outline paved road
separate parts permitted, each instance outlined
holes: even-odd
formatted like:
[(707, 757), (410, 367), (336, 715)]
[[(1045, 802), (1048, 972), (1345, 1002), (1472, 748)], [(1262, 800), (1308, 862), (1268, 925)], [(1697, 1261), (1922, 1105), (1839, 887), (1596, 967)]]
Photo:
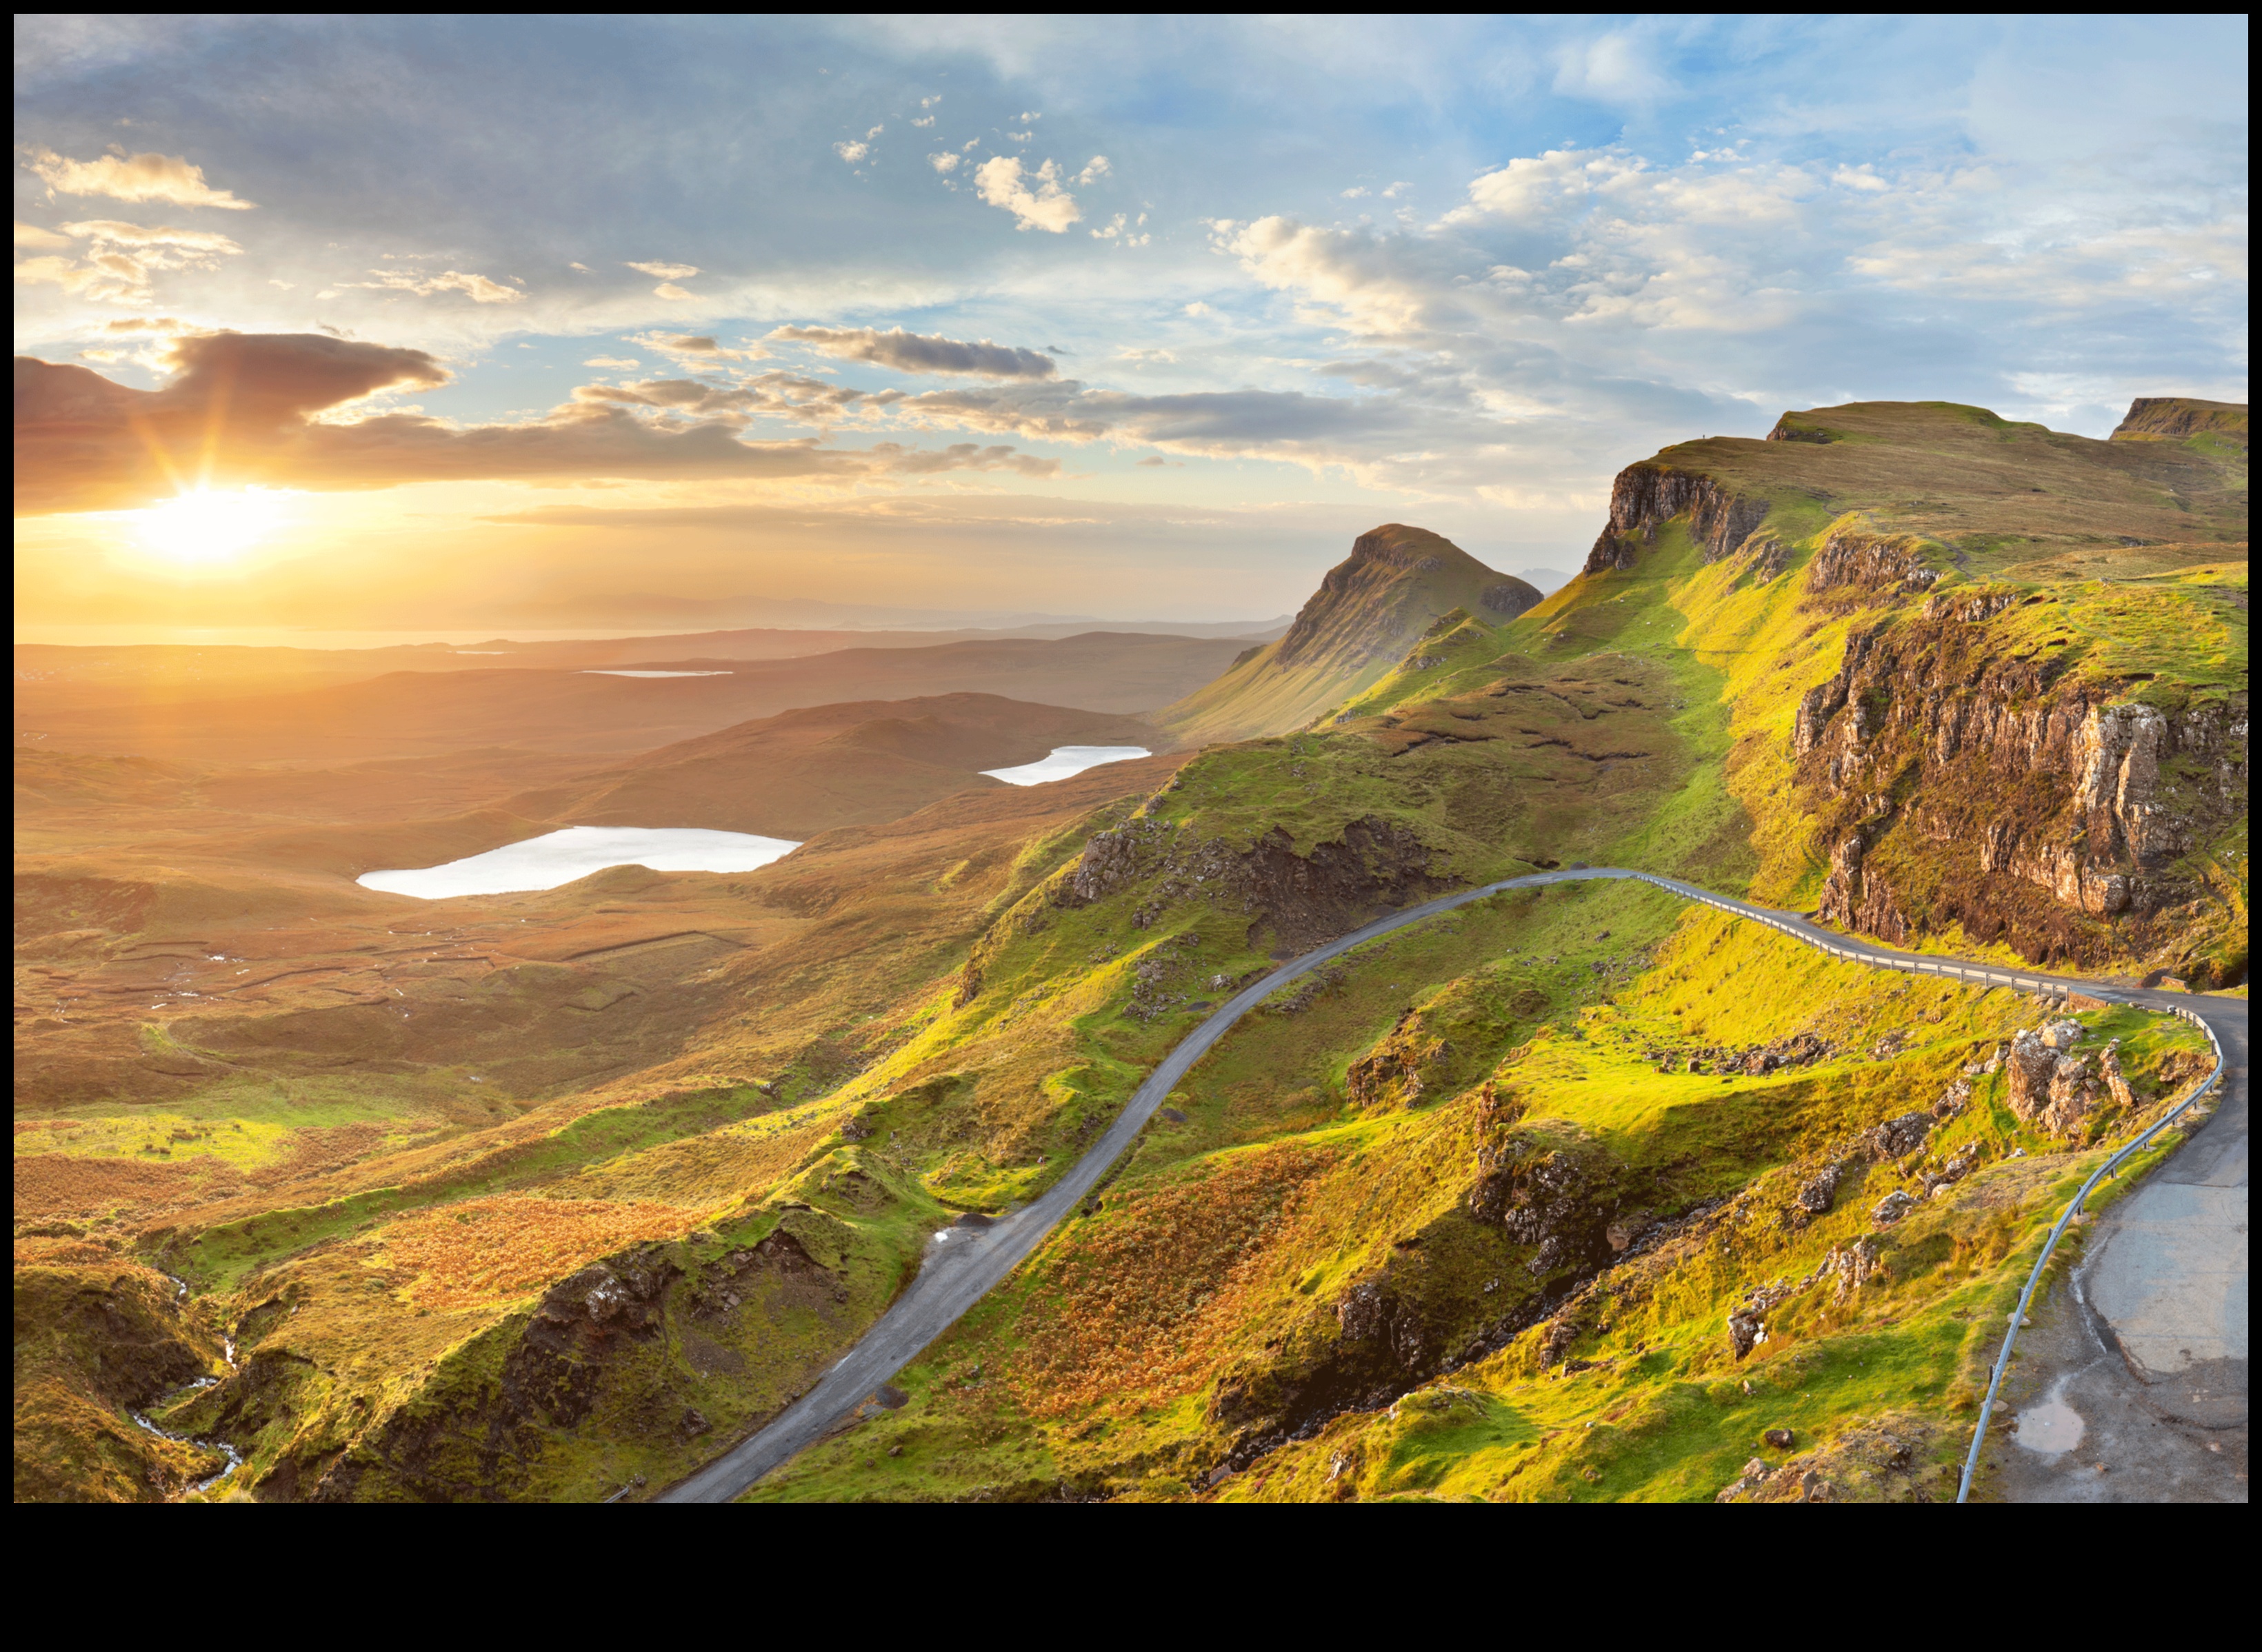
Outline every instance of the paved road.
[[(1838, 957), (1885, 967), (2033, 991), (2064, 990), (2157, 1007), (2215, 1005), (2237, 1019), (2240, 1095), (2244, 1095), (2245, 1002), (2115, 989), (2071, 978), (1903, 952), (1820, 928), (1796, 916), (1755, 907), (1670, 878), (1620, 868), (1569, 868), (1495, 882), (1394, 913), (1287, 963), (1230, 999), (1175, 1048), (1141, 1086), (1107, 1132), (1039, 1201), (985, 1227), (955, 1226), (938, 1242), (915, 1281), (837, 1365), (767, 1427), (655, 1498), (659, 1502), (727, 1502), (813, 1442), (862, 1404), (1013, 1270), (1104, 1176), (1194, 1063), (1248, 1011), (1273, 992), (1367, 941), (1503, 891), (1596, 879), (1634, 879), (1766, 924)], [(2245, 1117), (2241, 1102), (2237, 1131), (2243, 1197)], [(2244, 1325), (2243, 1295), (2238, 1312), (2242, 1402)], [(2226, 1105), (2201, 1134), (2219, 1132), (2231, 1110)]]
[(2100, 1216), (2079, 1264), (2034, 1312), (2035, 1329), (2021, 1335), (2018, 1368), (2005, 1393), (2017, 1426), (1995, 1436), (1986, 1456), (1996, 1470), (1982, 1488), (1988, 1498), (2019, 1502), (2248, 1502), (2248, 1027), (2244, 1002), (2200, 997), (2180, 1001), (2206, 1019), (2224, 1050), (2225, 1089), (2214, 1117), (2137, 1190)]

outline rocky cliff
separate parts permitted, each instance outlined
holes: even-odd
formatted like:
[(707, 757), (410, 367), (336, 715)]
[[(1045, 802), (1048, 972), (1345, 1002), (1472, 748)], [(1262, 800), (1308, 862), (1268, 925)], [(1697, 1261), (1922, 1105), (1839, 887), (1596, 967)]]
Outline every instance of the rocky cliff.
[[(1785, 414), (1766, 441), (1688, 443), (1620, 473), (1587, 574), (1608, 578), (1643, 569), (1675, 528), (1699, 566), (1732, 559), (1738, 587), (1765, 586), (1796, 568), (1781, 598), (1834, 669), (1785, 705), (1790, 786), (1747, 801), (1761, 820), (1793, 810), (1819, 880), (1805, 890), (1826, 920), (1901, 945), (1958, 928), (1974, 941), (2004, 943), (2030, 960), (2098, 969), (2143, 965), (2201, 979), (2237, 980), (2244, 971), (2243, 826), (2248, 781), (2242, 408), (2174, 398), (2138, 400), (2109, 443), (2064, 435), (1943, 404), (1865, 404)], [(1786, 647), (1760, 684), (1763, 697), (1812, 653)]]

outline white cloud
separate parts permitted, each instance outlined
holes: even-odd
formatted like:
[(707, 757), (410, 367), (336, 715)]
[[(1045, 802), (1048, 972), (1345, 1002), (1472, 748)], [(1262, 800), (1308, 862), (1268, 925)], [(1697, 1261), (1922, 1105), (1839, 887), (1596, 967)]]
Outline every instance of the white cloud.
[(640, 364), (637, 358), (602, 356), (586, 360), (583, 366), (609, 370), (627, 370), (637, 369)]
[(444, 292), (459, 292), (479, 304), (509, 304), (522, 301), (525, 294), (478, 274), (449, 270), (421, 279), (411, 274), (371, 270), (377, 281), (334, 284), (337, 287), (404, 291), (421, 296), (431, 296)]
[(1189, 303), (1183, 306), (1182, 312), (1189, 317), (1198, 319), (1214, 316), (1220, 312), (1205, 302), (1197, 300)]
[(669, 301), (686, 301), (693, 299), (697, 296), (674, 283), (662, 283), (652, 290), (655, 296)]
[(240, 199), (229, 191), (214, 190), (206, 183), (202, 168), (189, 163), (184, 157), (148, 153), (128, 155), (113, 145), (112, 153), (87, 161), (70, 159), (46, 147), (33, 147), (25, 164), (55, 193), (77, 196), (101, 196), (130, 202), (162, 201), (179, 205), (249, 211), (256, 204)]
[(1352, 199), (1365, 198), (1370, 192), (1363, 186), (1354, 186), (1341, 191), (1341, 198)]
[(578, 262), (569, 262), (568, 268), (580, 273), (591, 273), (589, 267)]
[(701, 273), (700, 268), (685, 264), (663, 262), (629, 262), (624, 266), (659, 280), (666, 281), (678, 281), (695, 277)]
[(70, 237), (17, 219), (14, 223), (13, 243), (14, 247), (40, 249), (59, 249), (69, 247), (72, 243)]
[[(1106, 241), (1120, 241), (1121, 245), (1127, 248), (1144, 247), (1151, 241), (1151, 234), (1137, 233), (1127, 220), (1127, 213), (1117, 212), (1106, 226), (1089, 231), (1092, 238)], [(1142, 214), (1138, 221), (1143, 225), (1146, 216)]]
[(1108, 176), (1112, 170), (1110, 162), (1106, 155), (1095, 155), (1076, 176), (1073, 181), (1077, 186), (1090, 185), (1098, 179)]
[(877, 124), (868, 129), (865, 136), (867, 140), (873, 140), (882, 134), (885, 129), (884, 124)]
[(934, 126), (936, 118), (931, 115), (926, 117), (913, 118), (910, 123), (916, 128), (927, 128)]
[(243, 249), (229, 237), (213, 232), (139, 225), (116, 220), (90, 220), (63, 224), (59, 236), (34, 231), (46, 239), (18, 242), (37, 247), (69, 246), (78, 240), (89, 242), (84, 259), (56, 255), (35, 256), (15, 266), (15, 283), (28, 286), (52, 284), (69, 294), (103, 302), (140, 306), (151, 301), (155, 275), (180, 269), (214, 269), (222, 257), (240, 255)]
[(930, 162), (938, 174), (947, 174), (953, 171), (961, 164), (962, 157), (958, 153), (940, 152), (929, 155)]
[(1396, 198), (1411, 190), (1413, 186), (1410, 182), (1398, 181), (1392, 183), (1382, 190), (1381, 194), (1384, 198)]
[(854, 165), (865, 160), (870, 152), (868, 142), (842, 140), (835, 143), (833, 147), (836, 153), (846, 163)]
[(1887, 181), (1877, 175), (1872, 165), (1865, 163), (1858, 167), (1840, 166), (1833, 175), (1832, 181), (1839, 185), (1865, 191), (1878, 192), (1888, 190), (1891, 186)]
[(1061, 184), (1058, 164), (1048, 159), (1033, 175), (1026, 172), (1020, 159), (998, 155), (981, 164), (974, 174), (983, 201), (1015, 215), (1019, 230), (1038, 228), (1059, 234), (1083, 218), (1076, 201)]

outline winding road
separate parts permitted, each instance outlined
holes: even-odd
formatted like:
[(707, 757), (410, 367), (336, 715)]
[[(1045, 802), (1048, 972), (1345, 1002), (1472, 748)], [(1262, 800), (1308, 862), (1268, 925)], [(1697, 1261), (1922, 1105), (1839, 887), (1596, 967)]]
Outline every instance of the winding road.
[[(2169, 1166), (2204, 1158), (2217, 1176), (2235, 1175), (2236, 1232), (2212, 1222), (2180, 1268), (2207, 1270), (2221, 1288), (2186, 1293), (2172, 1333), (2194, 1338), (2202, 1319), (2213, 1340), (2191, 1345), (2237, 1349), (2208, 1368), (2217, 1397), (2235, 1385), (2239, 1434), (2236, 1469), (2239, 1499), (2244, 1484), (2246, 1059), (2247, 1005), (2245, 1000), (2130, 989), (2061, 976), (1900, 952), (1823, 929), (1797, 916), (1755, 907), (1673, 879), (1628, 869), (1576, 867), (1501, 880), (1397, 911), (1285, 964), (1218, 1008), (1158, 1065), (1099, 1142), (1034, 1203), (986, 1225), (963, 1224), (947, 1230), (914, 1281), (838, 1364), (760, 1431), (650, 1500), (677, 1503), (726, 1503), (832, 1430), (1010, 1274), (1099, 1183), (1192, 1066), (1247, 1012), (1282, 986), (1381, 936), (1505, 891), (1589, 880), (1632, 879), (1773, 928), (1838, 958), (1889, 969), (2033, 992), (2077, 992), (2098, 999), (2200, 1016), (2215, 1033), (2225, 1053), (2225, 1095), (2215, 1113)], [(2125, 1291), (2129, 1320), (2157, 1316), (2158, 1292), (2140, 1278)], [(2145, 1195), (2114, 1212), (2116, 1222)]]

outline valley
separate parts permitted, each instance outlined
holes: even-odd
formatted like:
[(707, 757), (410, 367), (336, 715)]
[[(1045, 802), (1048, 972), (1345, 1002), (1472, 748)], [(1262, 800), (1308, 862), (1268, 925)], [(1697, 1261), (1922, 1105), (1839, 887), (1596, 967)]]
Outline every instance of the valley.
[[(2100, 442), (1947, 403), (1864, 403), (1786, 413), (1765, 441), (1708, 437), (1627, 466), (1582, 572), (1549, 596), (1417, 526), (1375, 527), (1275, 635), (1086, 634), (870, 645), (652, 638), (472, 664), (19, 648), (17, 755), (16, 1470), (18, 1499), (339, 1501), (1067, 1500), (1945, 1501), (1996, 1352), (2043, 1236), (2089, 1170), (2208, 1074), (2211, 1045), (2166, 1002), (2243, 1022), (2248, 973), (2245, 408), (2151, 398)], [(746, 835), (798, 845), (741, 872), (610, 866), (553, 887), (421, 899), (362, 883), (598, 828)], [(1874, 970), (1617, 869), (1701, 889), (1882, 955), (1972, 960), (2037, 986)], [(2168, 1420), (2224, 1476), (2197, 1495), (2244, 1498), (2244, 1399), (2234, 1423)], [(2244, 1131), (2244, 1066), (2232, 1089), (2163, 1138), (2114, 1197), (2197, 1131)], [(807, 1423), (756, 1475), (709, 1471), (782, 1416)], [(2025, 1448), (2008, 1430), (1977, 1494), (2018, 1496)], [(2063, 1303), (2086, 1228), (2049, 1276)]]

